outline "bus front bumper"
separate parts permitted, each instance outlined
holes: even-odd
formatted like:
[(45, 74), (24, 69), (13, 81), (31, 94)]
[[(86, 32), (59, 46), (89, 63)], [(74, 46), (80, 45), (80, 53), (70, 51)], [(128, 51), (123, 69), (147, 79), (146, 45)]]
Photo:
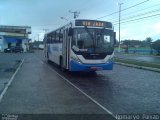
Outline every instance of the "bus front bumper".
[(113, 61), (111, 61), (106, 63), (100, 64), (82, 64), (77, 62), (73, 60), (70, 62), (70, 66), (69, 71), (92, 71), (107, 70), (112, 70), (113, 68)]

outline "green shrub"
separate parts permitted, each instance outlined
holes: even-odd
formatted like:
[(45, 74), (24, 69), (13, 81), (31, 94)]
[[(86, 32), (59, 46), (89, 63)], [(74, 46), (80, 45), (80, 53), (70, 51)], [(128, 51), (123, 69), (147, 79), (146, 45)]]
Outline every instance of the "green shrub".
[(153, 42), (151, 46), (152, 46), (153, 49), (157, 51), (158, 55), (160, 55), (160, 40), (156, 40), (158, 41)]

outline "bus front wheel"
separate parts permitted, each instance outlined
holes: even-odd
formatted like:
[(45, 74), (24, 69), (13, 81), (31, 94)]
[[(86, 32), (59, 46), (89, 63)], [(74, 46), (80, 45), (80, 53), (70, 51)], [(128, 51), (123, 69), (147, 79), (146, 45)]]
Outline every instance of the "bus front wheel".
[(63, 66), (63, 60), (61, 56), (60, 58), (60, 68), (62, 72), (65, 72), (65, 68)]
[(47, 62), (50, 62), (49, 57), (48, 51), (47, 53)]

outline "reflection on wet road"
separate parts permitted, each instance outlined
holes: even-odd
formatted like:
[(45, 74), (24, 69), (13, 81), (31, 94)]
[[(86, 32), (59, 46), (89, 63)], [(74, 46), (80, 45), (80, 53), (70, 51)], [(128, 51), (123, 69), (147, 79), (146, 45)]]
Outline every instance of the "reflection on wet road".
[(56, 66), (51, 63), (49, 65), (54, 69), (57, 71), (75, 85), (81, 89), (108, 109), (114, 113), (156, 113), (160, 111), (160, 108), (157, 107), (158, 104), (160, 104), (160, 96), (158, 93), (160, 85), (160, 80), (159, 82), (160, 75), (159, 73), (132, 68), (127, 67), (118, 65), (115, 65), (114, 70), (112, 71), (100, 71), (96, 73), (87, 73), (83, 72), (75, 73), (76, 72), (72, 73), (66, 72), (68, 73), (62, 73)]

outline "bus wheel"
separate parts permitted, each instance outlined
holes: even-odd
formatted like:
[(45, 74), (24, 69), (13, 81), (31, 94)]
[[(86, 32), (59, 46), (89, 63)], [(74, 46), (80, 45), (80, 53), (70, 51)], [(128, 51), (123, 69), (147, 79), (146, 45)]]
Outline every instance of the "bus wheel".
[(47, 53), (47, 62), (50, 62), (49, 57), (48, 51)]
[(61, 60), (63, 60), (61, 56), (60, 58), (60, 68), (62, 72), (65, 72), (65, 68), (63, 68), (63, 61)]

